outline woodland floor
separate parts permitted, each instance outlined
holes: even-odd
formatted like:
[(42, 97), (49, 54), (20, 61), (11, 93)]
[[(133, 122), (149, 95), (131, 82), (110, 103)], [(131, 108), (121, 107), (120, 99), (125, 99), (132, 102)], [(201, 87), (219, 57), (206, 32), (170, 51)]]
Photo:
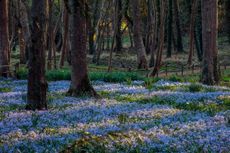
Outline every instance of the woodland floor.
[(48, 96), (49, 110), (36, 112), (29, 111), (25, 111), (26, 97), (27, 81), (2, 80), (0, 82), (2, 90), (0, 93), (0, 152), (21, 152), (25, 153), (36, 152), (40, 153), (47, 152), (59, 152), (64, 150), (67, 152), (120, 152), (216, 152), (228, 153), (230, 149), (230, 87), (212, 87), (199, 84), (174, 82), (161, 80), (155, 83), (146, 84), (142, 81), (138, 81), (119, 83), (109, 83), (98, 81), (93, 82), (94, 87), (104, 98), (97, 100), (85, 97), (80, 98), (66, 97), (65, 95), (70, 83), (69, 81), (58, 81), (49, 83), (49, 92)]

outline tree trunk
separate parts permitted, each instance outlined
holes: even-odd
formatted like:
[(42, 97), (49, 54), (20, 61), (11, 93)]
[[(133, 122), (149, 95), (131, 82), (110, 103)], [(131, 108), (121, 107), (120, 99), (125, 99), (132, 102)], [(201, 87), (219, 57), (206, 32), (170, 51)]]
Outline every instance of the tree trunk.
[(122, 34), (121, 30), (122, 18), (122, 0), (116, 0), (115, 3), (115, 20), (116, 24), (115, 22), (116, 29), (115, 27), (116, 31), (116, 37), (115, 35), (116, 41), (116, 53), (121, 53), (122, 47)]
[(229, 14), (230, 6), (230, 0), (225, 0), (225, 21), (226, 27), (225, 25), (226, 32), (228, 39), (229, 44), (230, 42), (230, 12)]
[(0, 0), (0, 76), (3, 77), (8, 77), (9, 73), (9, 39), (8, 22), (8, 0)]
[(176, 40), (177, 40), (176, 44), (177, 50), (179, 52), (183, 52), (183, 43), (182, 36), (181, 27), (181, 23), (179, 13), (179, 1), (177, 0), (173, 0), (174, 10), (175, 21), (176, 27), (176, 37), (177, 35)]
[(202, 62), (203, 56), (202, 41), (202, 22), (201, 7), (201, 0), (198, 0), (198, 13), (196, 18), (195, 27), (194, 36), (196, 48), (198, 59), (201, 63)]
[(71, 84), (68, 93), (71, 96), (81, 96), (85, 95), (92, 96), (97, 96), (97, 94), (91, 85), (89, 80), (87, 66), (87, 60), (86, 56), (87, 52), (87, 35), (86, 14), (86, 10), (85, 6), (86, 2), (85, 0), (69, 0), (69, 5), (71, 13), (70, 16), (70, 28), (69, 26), (70, 34), (69, 32), (71, 47), (70, 46), (71, 54), (71, 67), (72, 71), (71, 76)]
[(173, 28), (172, 24), (173, 26), (172, 22), (173, 24), (173, 16), (172, 1), (174, 0), (168, 0), (168, 9), (169, 7), (168, 14), (168, 26), (167, 30), (168, 32), (167, 37), (168, 35), (168, 39), (167, 42), (168, 40), (167, 53), (167, 58), (170, 58), (172, 55), (172, 40)]
[(190, 40), (189, 44), (190, 42), (189, 46), (190, 45), (189, 52), (188, 63), (190, 67), (192, 64), (192, 59), (194, 52), (194, 37), (195, 39), (194, 34), (195, 28), (195, 24), (197, 5), (197, 0), (194, 0), (192, 3), (191, 15), (190, 20)]
[(25, 3), (24, 3), (20, 0), (19, 13), (20, 19), (19, 17), (20, 22), (21, 30), (23, 38), (22, 38), (24, 42), (25, 46), (23, 51), (21, 52), (24, 52), (25, 56), (25, 61), (24, 61), (23, 57), (24, 58), (22, 54), (22, 59), (21, 63), (25, 64), (28, 60), (28, 56), (31, 43), (30, 42), (31, 34), (29, 24), (29, 20), (27, 7)]
[(218, 63), (217, 56), (218, 52), (217, 47), (217, 42), (216, 44), (217, 38), (217, 0), (202, 0), (202, 21), (203, 48), (204, 52), (202, 80), (202, 81), (204, 84), (213, 85), (219, 83)]
[(63, 20), (64, 24), (63, 31), (64, 35), (63, 33), (64, 37), (63, 38), (63, 43), (61, 51), (60, 65), (59, 63), (59, 65), (61, 69), (64, 65), (65, 60), (67, 52), (68, 46), (69, 46), (68, 42), (69, 38), (68, 40), (69, 23), (69, 17), (68, 12), (66, 8), (67, 7), (64, 7)]
[(32, 3), (31, 16), (32, 20), (31, 31), (31, 46), (29, 54), (29, 60), (28, 71), (29, 69), (28, 78), (28, 82), (27, 109), (31, 109), (33, 110), (37, 109), (40, 110), (47, 109), (47, 103), (46, 99), (47, 87), (48, 87), (47, 82), (45, 78), (45, 56), (46, 42), (46, 38), (45, 36), (47, 28), (46, 27), (46, 17), (47, 13), (46, 10), (47, 4), (46, 0), (33, 0)]
[(53, 13), (52, 9), (53, 10), (54, 1), (50, 0), (48, 0), (49, 4), (48, 11), (49, 17), (48, 24), (49, 22), (48, 27), (48, 54), (47, 69), (50, 70), (52, 69), (53, 57), (54, 52), (53, 43), (54, 39), (53, 30), (54, 29), (53, 22), (53, 18), (52, 11)]
[(92, 16), (91, 14), (92, 18), (93, 19), (89, 18), (88, 21), (89, 19), (89, 33), (88, 31), (89, 37), (88, 39), (89, 43), (89, 54), (93, 55), (96, 49), (95, 48), (95, 44), (94, 40), (95, 42), (94, 38), (96, 33), (96, 28), (98, 20), (99, 16), (98, 18), (99, 12), (99, 0), (95, 0), (93, 1), (94, 5), (94, 9), (93, 7), (94, 10)]
[(149, 64), (150, 67), (153, 67), (155, 63), (155, 59), (156, 45), (157, 27), (158, 29), (157, 20), (157, 12), (156, 5), (155, 1), (151, 0), (148, 0), (148, 27), (149, 31), (148, 38), (148, 43), (149, 49), (151, 56)]
[(148, 64), (146, 54), (144, 43), (142, 37), (142, 28), (141, 23), (142, 25), (141, 14), (140, 8), (141, 6), (141, 0), (133, 0), (132, 3), (133, 9), (133, 22), (134, 40), (134, 45), (137, 53), (137, 57), (138, 69), (148, 69)]
[(160, 3), (160, 23), (159, 28), (160, 26), (159, 34), (158, 39), (159, 37), (159, 44), (157, 52), (155, 64), (154, 68), (152, 72), (150, 72), (149, 76), (154, 77), (157, 75), (160, 69), (161, 65), (162, 57), (164, 46), (164, 38), (165, 34), (164, 36), (165, 28), (164, 29), (165, 25), (165, 14), (166, 14), (165, 12), (166, 4), (165, 0), (161, 0)]

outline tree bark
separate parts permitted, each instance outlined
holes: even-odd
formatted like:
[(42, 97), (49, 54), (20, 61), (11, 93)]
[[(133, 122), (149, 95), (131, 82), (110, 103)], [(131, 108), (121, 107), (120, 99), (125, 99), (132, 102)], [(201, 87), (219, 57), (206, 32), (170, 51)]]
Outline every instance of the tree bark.
[(68, 95), (73, 96), (85, 96), (83, 95), (92, 96), (97, 96), (97, 94), (91, 85), (90, 82), (88, 75), (87, 62), (86, 53), (87, 55), (87, 35), (86, 14), (86, 7), (85, 9), (86, 1), (84, 0), (69, 0), (70, 13), (70, 28), (69, 26), (70, 34), (69, 32), (71, 47), (70, 46), (71, 54), (71, 67), (72, 71), (71, 76), (71, 83), (70, 88), (68, 92)]
[(66, 57), (67, 51), (69, 47), (68, 48), (69, 44), (68, 41), (69, 41), (68, 37), (69, 25), (69, 15), (66, 7), (64, 7), (63, 20), (64, 24), (63, 31), (64, 35), (63, 33), (64, 37), (63, 38), (63, 43), (61, 51), (60, 65), (59, 63), (59, 65), (61, 69), (64, 65), (64, 64)]
[(115, 35), (116, 41), (116, 45), (115, 50), (116, 48), (116, 53), (121, 53), (122, 49), (122, 34), (121, 30), (122, 18), (122, 0), (116, 0), (115, 3), (115, 18), (116, 26), (115, 24), (116, 28), (116, 37)]
[(183, 42), (181, 28), (181, 24), (179, 12), (179, 1), (177, 0), (173, 0), (174, 10), (175, 21), (176, 27), (176, 34), (177, 38), (176, 41), (177, 39), (176, 45), (178, 53), (179, 52), (183, 52)]
[(172, 7), (173, 3), (172, 1), (174, 0), (168, 0), (168, 26), (167, 30), (168, 32), (167, 36), (168, 38), (167, 42), (168, 40), (167, 53), (167, 58), (170, 58), (172, 55), (172, 43), (173, 27), (173, 9)]
[(89, 43), (89, 54), (93, 55), (96, 49), (95, 48), (95, 42), (94, 38), (96, 33), (96, 28), (99, 16), (98, 18), (99, 14), (100, 16), (99, 9), (99, 4), (100, 4), (99, 0), (95, 0), (93, 1), (94, 5), (93, 8), (94, 10), (92, 16), (91, 14), (92, 18), (87, 19), (89, 20), (89, 33), (88, 31), (89, 37), (88, 39)]
[(202, 30), (203, 40), (202, 38), (203, 43), (204, 57), (203, 62), (203, 66), (202, 81), (204, 84), (211, 85), (218, 84), (219, 82), (218, 62), (217, 57), (218, 59), (218, 54), (217, 45), (216, 40), (217, 42), (217, 0), (203, 0), (202, 3)]
[(142, 37), (142, 28), (141, 23), (142, 25), (141, 14), (140, 8), (141, 4), (141, 0), (133, 0), (132, 3), (133, 9), (133, 21), (134, 41), (134, 45), (137, 53), (137, 57), (138, 69), (148, 69), (148, 64), (146, 54), (144, 43)]
[(226, 27), (225, 25), (226, 32), (228, 39), (229, 44), (230, 42), (230, 12), (229, 14), (230, 6), (230, 0), (225, 0), (225, 21)]
[(157, 23), (157, 11), (156, 4), (155, 0), (154, 1), (152, 0), (148, 0), (148, 31), (149, 31), (147, 42), (148, 40), (148, 45), (151, 56), (149, 64), (149, 67), (153, 67), (155, 63), (155, 57), (156, 47), (157, 31), (158, 26)]
[(8, 22), (9, 18), (8, 17), (8, 0), (0, 0), (0, 76), (3, 77), (8, 77), (9, 75), (9, 56), (9, 39)]
[(47, 87), (48, 87), (47, 82), (45, 78), (45, 55), (46, 43), (46, 39), (45, 35), (47, 30), (46, 25), (46, 19), (47, 11), (46, 13), (47, 1), (45, 0), (33, 0), (32, 3), (31, 16), (32, 20), (31, 29), (31, 46), (29, 54), (29, 62), (28, 69), (29, 71), (28, 76), (28, 80), (27, 109), (37, 110), (36, 109), (40, 110), (47, 109), (47, 103), (46, 99)]
[(149, 76), (151, 77), (155, 77), (158, 73), (160, 69), (162, 60), (162, 56), (164, 47), (164, 38), (165, 34), (164, 36), (165, 28), (164, 29), (165, 25), (165, 16), (166, 16), (165, 14), (166, 4), (165, 0), (161, 0), (160, 3), (160, 26), (159, 24), (160, 29), (158, 39), (159, 37), (159, 44), (157, 52), (155, 64), (154, 69), (150, 72)]
[(194, 37), (195, 39), (194, 34), (195, 28), (195, 24), (197, 5), (197, 0), (194, 0), (192, 3), (191, 13), (190, 22), (190, 41), (189, 45), (190, 45), (189, 52), (188, 63), (190, 67), (192, 64), (192, 59), (194, 52)]

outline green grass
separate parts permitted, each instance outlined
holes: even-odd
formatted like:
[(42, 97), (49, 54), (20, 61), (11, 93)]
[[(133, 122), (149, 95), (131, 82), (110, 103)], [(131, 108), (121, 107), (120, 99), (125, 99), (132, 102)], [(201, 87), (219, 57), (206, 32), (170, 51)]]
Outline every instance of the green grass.
[[(144, 84), (147, 89), (151, 89), (153, 88), (153, 84), (161, 79), (163, 79), (175, 82), (188, 82), (195, 83), (200, 81), (200, 77), (198, 74), (194, 75), (181, 76), (177, 75), (172, 75), (167, 77), (161, 78), (147, 78), (146, 76), (147, 72), (145, 71), (137, 71), (129, 72), (123, 71), (120, 69), (116, 69), (115, 68), (113, 72), (106, 72), (107, 68), (106, 66), (102, 66), (90, 65), (89, 68), (89, 76), (91, 81), (95, 81), (98, 80), (108, 82), (125, 82), (129, 85), (131, 85), (131, 82), (135, 80), (142, 80), (146, 83)], [(71, 80), (71, 72), (69, 68), (64, 68), (66, 69), (50, 70), (46, 72), (46, 77), (48, 81)], [(28, 74), (28, 70), (24, 67), (22, 67), (17, 71), (17, 75), (19, 79), (27, 79)], [(230, 86), (230, 83), (229, 70), (226, 70), (223, 76), (222, 75), (222, 80), (221, 85), (228, 86)]]
[[(108, 82), (125, 82), (128, 80), (134, 81), (135, 80), (143, 80), (144, 78), (144, 77), (137, 73), (133, 72), (109, 72), (111, 73), (105, 72), (100, 72), (96, 71), (94, 72), (90, 72), (89, 75), (91, 81), (95, 81), (98, 80)], [(60, 70), (55, 70), (47, 71), (46, 73), (46, 77), (48, 81), (68, 80), (72, 79), (71, 78), (71, 74), (70, 70), (66, 69), (62, 69)], [(22, 68), (17, 72), (17, 76), (20, 78), (18, 79), (27, 79), (28, 74), (28, 70), (24, 68)]]

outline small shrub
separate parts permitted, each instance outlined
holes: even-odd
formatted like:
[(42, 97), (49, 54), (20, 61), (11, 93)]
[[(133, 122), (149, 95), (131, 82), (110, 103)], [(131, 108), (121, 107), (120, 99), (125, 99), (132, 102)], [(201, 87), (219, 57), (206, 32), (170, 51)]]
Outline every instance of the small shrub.
[(28, 78), (28, 71), (25, 67), (21, 67), (16, 73), (16, 75), (18, 78), (19, 79), (24, 80)]
[(126, 124), (124, 123), (128, 122), (129, 116), (125, 113), (120, 114), (118, 116), (118, 120), (120, 124)]
[(7, 88), (0, 88), (0, 92), (4, 93), (9, 92), (13, 91), (11, 90), (13, 89), (9, 88), (5, 87)]
[(182, 82), (184, 80), (182, 78), (176, 75), (173, 75), (169, 77), (169, 81), (178, 82)]
[(154, 87), (154, 83), (155, 83), (160, 80), (161, 80), (161, 79), (157, 77), (155, 78), (148, 78), (144, 79), (144, 87), (145, 85), (146, 89), (150, 89), (149, 90), (153, 88)]
[(189, 87), (189, 91), (192, 92), (199, 92), (203, 90), (203, 86), (199, 84), (191, 84)]
[(127, 78), (126, 81), (127, 85), (132, 85), (132, 81), (131, 78)]

